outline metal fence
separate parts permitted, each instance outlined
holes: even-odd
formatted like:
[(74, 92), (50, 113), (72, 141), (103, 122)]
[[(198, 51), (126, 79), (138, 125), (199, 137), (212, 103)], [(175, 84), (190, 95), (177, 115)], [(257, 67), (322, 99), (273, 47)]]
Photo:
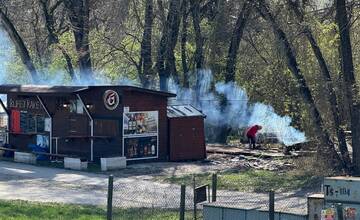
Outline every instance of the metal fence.
[[(165, 184), (152, 182), (151, 186), (148, 182), (143, 180), (133, 181), (130, 184), (127, 180), (121, 181), (112, 181), (110, 176), (109, 183), (109, 194), (112, 194), (112, 201), (108, 205), (108, 209), (112, 209), (110, 213), (108, 212), (108, 219), (115, 219), (113, 220), (123, 219), (180, 219), (181, 190), (181, 186), (170, 184)], [(183, 197), (186, 214), (186, 219), (193, 219), (189, 211), (193, 209), (193, 200), (192, 187), (185, 187), (185, 192)]]
[[(125, 178), (116, 178), (115, 181), (111, 175), (109, 179), (108, 204), (108, 219), (112, 219), (116, 220), (121, 219), (178, 219), (183, 220), (187, 219), (226, 220), (226, 219), (218, 217), (214, 214), (204, 213), (210, 210), (220, 209), (243, 210), (245, 214), (247, 209), (250, 216), (256, 216), (253, 218), (237, 218), (243, 220), (257, 219), (261, 220), (260, 216), (268, 216), (264, 219), (276, 220), (293, 219), (305, 220), (307, 210), (306, 199), (300, 199), (289, 194), (259, 193), (251, 193), (224, 189), (220, 184), (222, 179), (215, 174), (208, 178), (204, 186), (204, 181), (191, 180), (184, 185), (168, 184), (145, 180), (129, 180)], [(241, 182), (236, 184), (242, 184)]]

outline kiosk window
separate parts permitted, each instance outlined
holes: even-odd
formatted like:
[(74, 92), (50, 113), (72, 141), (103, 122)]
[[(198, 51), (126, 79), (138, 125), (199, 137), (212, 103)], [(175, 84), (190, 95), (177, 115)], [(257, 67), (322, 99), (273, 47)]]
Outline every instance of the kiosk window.
[(85, 113), (84, 112), (83, 106), (80, 100), (70, 100), (69, 111), (72, 113), (81, 114)]
[(100, 119), (96, 119), (94, 120), (95, 130), (95, 135), (104, 136), (110, 136), (112, 137), (119, 136), (119, 122), (118, 120)]

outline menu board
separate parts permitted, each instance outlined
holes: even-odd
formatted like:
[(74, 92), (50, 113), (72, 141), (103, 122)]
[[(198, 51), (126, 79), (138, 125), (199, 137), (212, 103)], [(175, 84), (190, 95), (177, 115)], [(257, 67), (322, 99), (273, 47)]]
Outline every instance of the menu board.
[(158, 111), (148, 111), (146, 112), (124, 112), (123, 117), (123, 152), (127, 159), (138, 159), (153, 158), (157, 157), (158, 153)]
[(11, 110), (11, 131), (15, 133), (29, 133), (44, 132), (45, 130), (45, 117), (41, 115), (38, 115), (30, 113), (26, 111)]

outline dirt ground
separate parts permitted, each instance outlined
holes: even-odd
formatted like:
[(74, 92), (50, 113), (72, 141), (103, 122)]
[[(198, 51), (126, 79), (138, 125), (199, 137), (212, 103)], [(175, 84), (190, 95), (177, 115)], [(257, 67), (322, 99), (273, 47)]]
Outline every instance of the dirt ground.
[[(135, 177), (137, 176), (148, 179), (157, 176), (177, 176), (210, 172), (217, 172), (233, 170), (242, 170), (248, 168), (260, 169), (274, 171), (285, 171), (294, 167), (293, 160), (294, 156), (283, 155), (282, 150), (279, 146), (272, 145), (270, 146), (265, 146), (259, 149), (251, 150), (247, 149), (245, 145), (239, 146), (226, 146), (216, 145), (216, 146), (226, 150), (233, 148), (236, 153), (208, 153), (206, 159), (201, 161), (171, 162), (156, 162), (136, 164), (129, 165), (126, 169), (111, 172), (114, 176), (125, 177), (130, 176)], [(236, 150), (240, 150), (242, 152), (237, 152)]]

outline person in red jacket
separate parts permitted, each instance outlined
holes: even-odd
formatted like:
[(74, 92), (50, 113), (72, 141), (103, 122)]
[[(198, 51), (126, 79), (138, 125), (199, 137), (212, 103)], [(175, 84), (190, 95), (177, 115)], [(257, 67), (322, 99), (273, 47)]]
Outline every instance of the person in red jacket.
[(258, 125), (253, 125), (255, 126), (252, 126), (246, 130), (246, 135), (248, 139), (249, 143), (249, 148), (255, 148), (256, 146), (256, 135), (258, 131), (262, 129), (262, 126)]

